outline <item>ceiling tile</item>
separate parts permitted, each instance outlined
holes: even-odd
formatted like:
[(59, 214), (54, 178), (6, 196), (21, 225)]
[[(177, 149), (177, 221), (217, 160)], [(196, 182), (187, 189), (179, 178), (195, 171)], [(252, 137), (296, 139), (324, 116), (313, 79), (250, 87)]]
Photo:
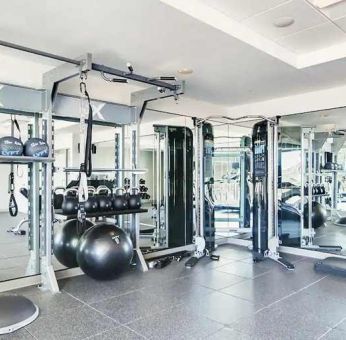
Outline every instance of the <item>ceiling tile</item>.
[(200, 0), (200, 2), (204, 3), (213, 8), (223, 13), (233, 19), (239, 21), (272, 8), (291, 0)]
[(343, 30), (344, 30), (345, 33), (346, 31), (346, 17), (340, 19), (333, 21)]
[(343, 2), (342, 2), (332, 6), (330, 6), (324, 9), (321, 9), (321, 13), (322, 12), (331, 19), (333, 20), (336, 19), (346, 16), (346, 1), (345, 1)]
[[(298, 32), (305, 29), (325, 23), (327, 20), (324, 16), (314, 9), (303, 0), (294, 0), (284, 4), (266, 12), (247, 19), (242, 22), (248, 26), (248, 27), (270, 39), (276, 40), (284, 36)], [(296, 21), (290, 26), (282, 28), (275, 27), (273, 23), (276, 19), (282, 17), (292, 17)]]
[(322, 25), (311, 28), (285, 37), (277, 41), (282, 46), (291, 50), (295, 52), (302, 53), (312, 52), (316, 50), (329, 47), (333, 45), (346, 42), (346, 34), (341, 30), (331, 23), (327, 23)]

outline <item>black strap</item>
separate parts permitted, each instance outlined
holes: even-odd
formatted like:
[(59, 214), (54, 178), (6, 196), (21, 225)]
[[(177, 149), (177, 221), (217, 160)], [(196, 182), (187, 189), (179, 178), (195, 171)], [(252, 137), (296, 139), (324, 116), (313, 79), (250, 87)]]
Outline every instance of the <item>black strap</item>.
[(13, 117), (11, 114), (11, 119), (15, 126), (17, 130), (19, 135), (19, 139), (21, 140), (21, 130), (18, 122), (16, 118), (16, 117), (15, 115), (13, 119)]
[[(85, 174), (86, 177), (90, 177), (92, 173), (92, 136), (93, 116), (93, 112), (90, 100), (90, 97), (86, 89), (86, 85), (83, 79), (86, 79), (81, 75), (80, 90), (82, 94), (87, 98), (89, 110), (88, 116), (86, 140), (84, 158), (84, 162), (80, 164), (80, 168), (78, 180), (78, 185), (80, 185), (82, 174)], [(77, 217), (78, 217), (77, 231), (78, 235), (82, 233), (86, 224), (85, 200), (81, 200), (83, 201), (79, 201), (78, 213)], [(87, 76), (84, 74), (85, 78)]]
[[(91, 104), (89, 95), (84, 84), (84, 90), (83, 92), (87, 99), (88, 103), (89, 110), (87, 128), (86, 142), (85, 149), (84, 164), (83, 162), (80, 166), (80, 172), (82, 172), (86, 173), (87, 177), (90, 177), (92, 173), (92, 138), (93, 116), (93, 112)], [(82, 90), (82, 85), (81, 88)]]
[(14, 188), (15, 190), (14, 183), (14, 174), (12, 171), (9, 176), (9, 191), (10, 195), (9, 204), (9, 212), (11, 217), (13, 217), (17, 216), (18, 212), (18, 207), (14, 194)]

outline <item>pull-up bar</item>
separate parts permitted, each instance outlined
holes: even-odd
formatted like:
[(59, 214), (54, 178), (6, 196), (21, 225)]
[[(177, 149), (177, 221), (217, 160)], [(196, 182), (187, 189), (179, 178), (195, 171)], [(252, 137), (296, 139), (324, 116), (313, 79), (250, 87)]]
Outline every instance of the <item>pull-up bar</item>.
[[(119, 77), (139, 82), (144, 83), (173, 91), (177, 91), (179, 89), (179, 85), (171, 84), (160, 80), (147, 77), (129, 72), (127, 72), (110, 67), (94, 63), (92, 63), (91, 68), (92, 70), (105, 73)], [(0, 40), (0, 45), (9, 48), (14, 49), (25, 52), (56, 60), (67, 63), (76, 65), (80, 66), (80, 61), (50, 53), (30, 48), (12, 43)]]

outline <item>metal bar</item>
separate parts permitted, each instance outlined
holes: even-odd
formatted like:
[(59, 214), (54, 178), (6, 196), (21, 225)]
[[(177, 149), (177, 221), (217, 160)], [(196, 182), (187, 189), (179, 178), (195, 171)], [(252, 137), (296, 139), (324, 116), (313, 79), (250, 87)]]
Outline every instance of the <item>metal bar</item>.
[[(145, 169), (135, 169), (127, 168), (129, 169), (124, 168), (120, 168), (116, 169), (112, 168), (93, 168), (93, 173), (102, 172), (126, 172), (141, 173), (145, 173), (149, 170)], [(71, 167), (63, 169), (61, 168), (54, 168), (59, 171), (61, 170), (65, 172), (79, 172), (80, 170), (79, 168), (75, 167)]]
[[(42, 217), (41, 240), (41, 261), (40, 265), (41, 273), (41, 284), (43, 289), (49, 290), (53, 293), (59, 292), (59, 288), (52, 263), (52, 248), (53, 226), (52, 196), (52, 187), (53, 183), (52, 181), (53, 169), (51, 163), (44, 163), (42, 170), (43, 181), (42, 204)], [(50, 147), (52, 144), (53, 133), (52, 126), (52, 111), (54, 103), (54, 99), (52, 96), (52, 84), (45, 83), (46, 89), (44, 93), (44, 103), (42, 119), (43, 117), (42, 125), (43, 137)], [(52, 157), (52, 149), (50, 148), (49, 153), (49, 157)]]
[(50, 162), (54, 162), (54, 158), (50, 157), (39, 157), (19, 156), (0, 156), (0, 164), (21, 164), (38, 163), (40, 162), (45, 163)]
[(160, 241), (161, 221), (161, 177), (162, 173), (161, 170), (161, 141), (160, 143), (161, 135), (159, 131), (156, 136), (156, 222), (155, 241), (154, 243), (155, 247), (160, 246)]
[[(30, 253), (30, 257), (26, 271), (26, 275), (34, 275), (40, 273), (40, 227), (41, 223), (40, 216), (39, 200), (40, 192), (40, 163), (34, 163), (29, 166), (30, 180), (29, 200), (30, 218)], [(39, 119), (38, 115), (35, 115), (33, 124), (30, 130), (30, 137), (39, 137)]]
[(37, 55), (48, 58), (53, 59), (72, 64), (79, 65), (80, 63), (79, 61), (54, 54), (30, 48), (16, 44), (0, 40), (0, 45), (5, 47), (10, 48)]
[[(169, 210), (169, 199), (167, 199), (171, 196), (169, 178), (170, 172), (170, 161), (169, 154), (170, 156), (169, 143), (169, 128), (167, 125), (166, 130), (166, 135), (164, 140), (163, 171), (163, 192), (164, 198), (163, 196), (164, 204), (164, 209), (165, 237), (164, 246), (167, 247), (169, 246), (169, 218), (168, 214)], [(174, 192), (172, 196), (176, 197)]]
[(313, 235), (314, 237), (314, 231), (312, 227), (312, 190), (313, 180), (312, 175), (313, 177), (312, 156), (313, 151), (312, 146), (312, 141), (313, 139), (312, 132), (310, 132), (308, 138), (308, 224), (309, 236), (308, 234), (309, 240), (309, 245), (312, 245)]
[(176, 91), (178, 89), (178, 85), (170, 84), (166, 82), (154, 79), (136, 74), (119, 70), (114, 68), (94, 63), (92, 63), (92, 70), (102, 72), (127, 79), (152, 85), (155, 86), (164, 88), (168, 89), (172, 91)]
[[(267, 123), (267, 186), (268, 208), (268, 239), (271, 239), (273, 237), (274, 221), (274, 199), (273, 195), (274, 187), (273, 189), (274, 182), (273, 149), (273, 130), (271, 125), (269, 121)], [(259, 231), (259, 235), (261, 234)]]
[[(135, 74), (131, 72), (127, 72), (123, 71), (110, 67), (94, 63), (92, 63), (92, 70), (102, 72), (119, 77), (131, 80), (148, 84), (155, 86), (160, 87), (174, 91), (178, 90), (178, 86), (159, 80)], [(69, 58), (46, 52), (35, 49), (30, 48), (16, 44), (0, 40), (0, 45), (9, 48), (19, 50), (24, 52), (33, 54), (71, 64), (73, 64), (78, 66), (82, 63), (78, 60)]]
[[(278, 242), (279, 233), (279, 229), (278, 208), (278, 166), (279, 168), (278, 161), (278, 127), (275, 123), (273, 126), (273, 204), (274, 231), (274, 236)], [(278, 243), (277, 246), (279, 245)]]
[(195, 245), (193, 244), (188, 244), (188, 245), (172, 248), (168, 249), (160, 250), (153, 252), (145, 254), (144, 253), (144, 258), (145, 260), (149, 260), (164, 256), (166, 256), (174, 254), (181, 252), (189, 251), (193, 251), (195, 249)]
[(300, 222), (300, 233), (301, 247), (305, 246), (304, 245), (304, 204), (305, 196), (304, 192), (305, 180), (306, 167), (305, 140), (305, 130), (303, 127), (301, 130), (301, 180), (300, 178), (301, 184), (300, 193), (301, 197), (300, 208), (300, 217), (301, 215)]

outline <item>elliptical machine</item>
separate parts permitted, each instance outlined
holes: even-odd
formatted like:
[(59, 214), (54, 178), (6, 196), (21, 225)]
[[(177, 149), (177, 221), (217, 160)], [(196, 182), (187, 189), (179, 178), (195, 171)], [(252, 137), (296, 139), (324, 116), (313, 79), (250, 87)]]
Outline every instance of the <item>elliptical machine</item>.
[(294, 265), (280, 256), (278, 250), (279, 245), (278, 228), (278, 200), (277, 196), (278, 180), (278, 132), (277, 127), (278, 123), (278, 119), (273, 120), (269, 119), (255, 124), (253, 129), (252, 140), (253, 162), (253, 189), (254, 195), (252, 220), (253, 218), (253, 261), (257, 262), (268, 258), (282, 265), (289, 270), (294, 270)]

